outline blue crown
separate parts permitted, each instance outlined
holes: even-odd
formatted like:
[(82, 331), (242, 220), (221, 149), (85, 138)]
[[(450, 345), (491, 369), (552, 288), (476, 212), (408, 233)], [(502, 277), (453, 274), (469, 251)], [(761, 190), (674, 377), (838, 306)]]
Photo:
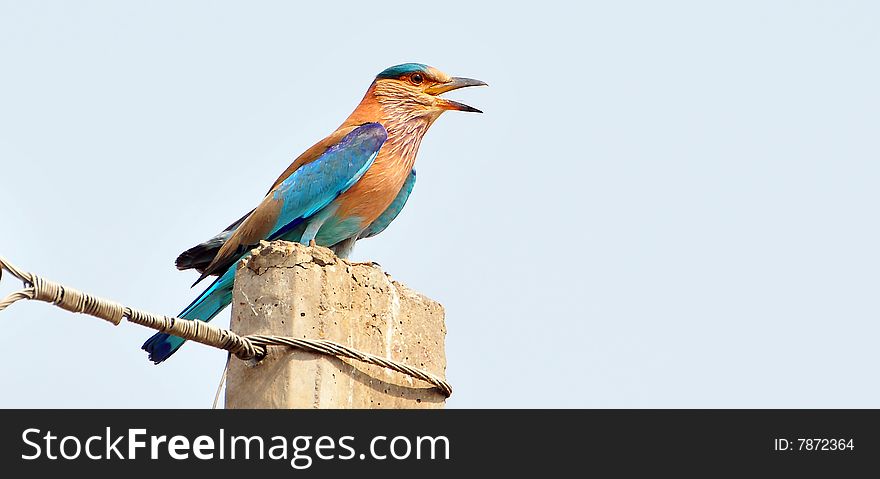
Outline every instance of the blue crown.
[(378, 74), (376, 78), (398, 78), (402, 75), (417, 72), (427, 73), (428, 67), (427, 65), (418, 63), (406, 63), (390, 67)]

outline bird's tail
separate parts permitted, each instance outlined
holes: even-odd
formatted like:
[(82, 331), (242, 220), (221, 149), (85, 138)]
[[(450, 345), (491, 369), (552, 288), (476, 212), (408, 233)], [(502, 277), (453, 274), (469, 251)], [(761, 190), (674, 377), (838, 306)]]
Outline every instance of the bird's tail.
[[(181, 318), (205, 321), (210, 321), (231, 303), (232, 289), (235, 268), (233, 266), (223, 275), (216, 280), (186, 308), (177, 316)], [(170, 335), (166, 333), (156, 333), (143, 344), (142, 349), (148, 352), (150, 360), (157, 364), (167, 359), (182, 346), (185, 340), (179, 337)]]

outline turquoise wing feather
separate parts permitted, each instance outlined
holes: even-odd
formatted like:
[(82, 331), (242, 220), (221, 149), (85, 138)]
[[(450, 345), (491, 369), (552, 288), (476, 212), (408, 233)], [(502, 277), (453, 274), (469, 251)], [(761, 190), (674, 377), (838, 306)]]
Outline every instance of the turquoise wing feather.
[(283, 205), (278, 218), (269, 236), (270, 239), (276, 238), (302, 221), (328, 205), (337, 197), (346, 191), (360, 179), (371, 165), (388, 136), (383, 126), (378, 123), (368, 123), (357, 128), (344, 137), (340, 142), (332, 146), (316, 160), (301, 167), (277, 187), (273, 193), (274, 198), (283, 200)]

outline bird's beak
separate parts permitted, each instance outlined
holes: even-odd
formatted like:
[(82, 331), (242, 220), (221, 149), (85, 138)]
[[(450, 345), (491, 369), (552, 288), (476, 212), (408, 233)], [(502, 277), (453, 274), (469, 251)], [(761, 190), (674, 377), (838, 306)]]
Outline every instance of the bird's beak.
[(467, 78), (457, 77), (453, 77), (450, 81), (432, 86), (426, 89), (425, 92), (436, 97), (435, 106), (445, 110), (454, 110), (470, 112), (482, 113), (482, 111), (462, 103), (438, 97), (441, 94), (450, 91), (466, 87), (475, 86), (489, 86), (483, 81)]

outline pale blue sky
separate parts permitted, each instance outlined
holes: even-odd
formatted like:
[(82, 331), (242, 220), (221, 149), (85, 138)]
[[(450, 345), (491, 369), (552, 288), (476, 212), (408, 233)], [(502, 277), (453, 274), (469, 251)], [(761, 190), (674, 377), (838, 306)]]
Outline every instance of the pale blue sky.
[[(791, 1), (681, 2), (386, 2), (0, 2), (0, 253), (29, 271), (147, 310), (174, 315), (200, 291), (188, 289), (196, 275), (173, 269), (176, 253), (212, 235), (252, 207), (293, 157), (337, 127), (359, 101), (376, 72), (405, 61), (425, 62), (451, 74), (482, 79), (492, 86), (449, 95), (486, 111), (484, 115), (448, 113), (436, 123), (421, 146), (416, 189), (402, 216), (381, 236), (359, 243), (354, 259), (378, 261), (393, 277), (442, 302), (447, 309), (448, 378), (455, 388), (449, 407), (880, 407), (878, 370), (880, 235), (876, 210), (880, 200), (880, 3)], [(139, 346), (152, 332), (129, 323), (118, 327), (36, 303), (18, 303), (0, 314), (0, 407), (210, 407), (226, 353), (190, 344), (160, 367), (149, 364)], [(20, 286), (5, 277), (0, 294)]]

